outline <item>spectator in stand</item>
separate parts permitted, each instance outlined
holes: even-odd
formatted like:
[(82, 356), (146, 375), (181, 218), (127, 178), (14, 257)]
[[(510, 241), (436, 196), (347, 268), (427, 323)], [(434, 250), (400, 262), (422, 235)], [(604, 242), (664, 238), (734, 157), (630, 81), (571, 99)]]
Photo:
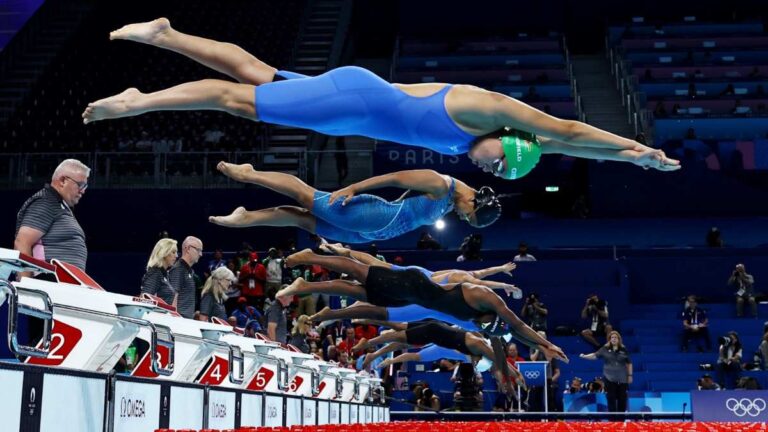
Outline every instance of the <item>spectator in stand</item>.
[(227, 261), (223, 257), (223, 251), (220, 249), (216, 249), (214, 253), (213, 259), (209, 261), (205, 271), (204, 275), (206, 279), (213, 273), (213, 271), (220, 267), (227, 267)]
[(579, 377), (574, 377), (571, 381), (569, 386), (564, 392), (564, 394), (576, 394), (586, 392), (586, 390), (583, 385), (582, 379)]
[(712, 227), (707, 233), (705, 241), (707, 246), (715, 248), (720, 248), (724, 246), (724, 242), (722, 238), (721, 231), (716, 227)]
[(747, 273), (744, 265), (740, 263), (736, 265), (728, 282), (729, 286), (736, 290), (736, 308), (738, 317), (742, 317), (744, 305), (745, 302), (750, 305), (752, 316), (757, 318), (757, 305), (754, 293), (754, 277), (750, 274)]
[(521, 242), (518, 247), (518, 253), (513, 259), (514, 262), (523, 262), (536, 261), (536, 258), (532, 255), (528, 253), (528, 246), (525, 242)]
[(432, 237), (429, 232), (425, 231), (421, 233), (421, 235), (416, 246), (418, 250), (441, 250), (442, 248), (439, 242)]
[(236, 327), (245, 328), (246, 324), (251, 321), (257, 321), (263, 328), (263, 316), (255, 307), (248, 305), (248, 302), (246, 298), (241, 296), (242, 297), (237, 298), (237, 308), (230, 315), (236, 319)]
[(203, 244), (200, 239), (189, 235), (182, 243), (182, 256), (169, 271), (169, 279), (171, 284), (177, 293), (177, 311), (185, 318), (191, 319), (195, 313), (196, 295), (196, 287), (193, 267), (203, 255)]
[(249, 261), (240, 268), (239, 279), (242, 295), (248, 299), (250, 305), (254, 306), (260, 310), (264, 310), (264, 298), (265, 300), (264, 284), (266, 280), (266, 268), (258, 260), (258, 256), (257, 252), (250, 252), (249, 257)]
[(434, 393), (431, 388), (424, 388), (421, 393), (421, 398), (418, 399), (416, 403), (415, 411), (431, 410), (432, 411), (439, 411), (441, 406), (440, 399)]
[(263, 328), (260, 323), (256, 320), (252, 320), (247, 322), (244, 328), (244, 335), (247, 337), (255, 338), (257, 333), (263, 333)]
[(146, 271), (142, 279), (141, 286), (141, 293), (147, 293), (158, 297), (170, 305), (175, 305), (177, 294), (168, 277), (168, 271), (176, 261), (177, 257), (177, 241), (172, 239), (161, 239), (155, 245), (147, 264)]
[(587, 298), (587, 300), (581, 312), (581, 318), (590, 321), (590, 327), (581, 331), (581, 335), (586, 341), (596, 348), (600, 348), (600, 343), (596, 340), (597, 335), (605, 335), (607, 340), (609, 334), (613, 331), (612, 327), (608, 320), (609, 316), (607, 302), (600, 299), (597, 294), (593, 294)]
[(332, 344), (328, 345), (326, 353), (324, 360), (329, 361), (333, 361), (338, 362), (339, 358), (339, 352), (336, 346)]
[(481, 234), (475, 233), (465, 237), (460, 248), (461, 253), (456, 260), (457, 262), (474, 261), (482, 261), (481, 249), (482, 249), (483, 238)]
[(353, 369), (354, 368), (350, 361), (350, 355), (345, 351), (339, 351), (338, 360), (338, 366), (340, 367)]
[(716, 391), (721, 390), (721, 387), (715, 382), (710, 374), (706, 373), (698, 380), (697, 385), (698, 390), (712, 390)]
[[(317, 302), (321, 295), (317, 293), (309, 293), (307, 294), (302, 294), (298, 296), (298, 313), (311, 316), (315, 314), (317, 309)], [(327, 281), (330, 280), (330, 272), (326, 269), (319, 265), (311, 265), (306, 267), (303, 278), (308, 281), (317, 282)]]
[(297, 348), (304, 353), (309, 353), (310, 349), (308, 341), (308, 334), (311, 327), (311, 323), (307, 315), (301, 315), (297, 320), (291, 332), (291, 336), (289, 343)]
[(367, 323), (362, 324), (358, 324), (354, 326), (355, 334), (355, 338), (358, 340), (365, 339), (369, 340), (375, 338), (378, 334), (378, 328), (374, 325)]
[(272, 297), (281, 288), (283, 281), (283, 275), (284, 261), (282, 257), (282, 251), (281, 251), (273, 247), (269, 249), (267, 258), (264, 259), (263, 264), (266, 269), (266, 290), (265, 292), (267, 297)]
[[(238, 305), (240, 297), (247, 303), (247, 298), (241, 296), (240, 282), (238, 278), (238, 283), (232, 284), (229, 288), (227, 292), (227, 299), (225, 302), (226, 309), (230, 314), (240, 306)], [(237, 267), (237, 260), (234, 258), (230, 258), (227, 262), (226, 266), (237, 278), (239, 274), (239, 267)]]
[(356, 337), (355, 333), (355, 329), (351, 327), (347, 327), (345, 330), (345, 337), (340, 343), (336, 344), (339, 351), (341, 352), (345, 352), (351, 356), (355, 353), (355, 356), (359, 355), (359, 350), (357, 353), (353, 352), (353, 347), (355, 347), (361, 340)]
[(507, 346), (507, 361), (511, 366), (516, 367), (517, 361), (524, 361), (524, 358), (521, 356), (519, 354), (518, 348), (516, 344), (511, 341)]
[(695, 340), (699, 352), (704, 352), (701, 342), (703, 339), (707, 351), (711, 351), (711, 342), (708, 327), (708, 318), (706, 312), (697, 306), (697, 300), (694, 295), (690, 295), (687, 299), (688, 305), (683, 313), (683, 327), (682, 344), (681, 348), (684, 352), (688, 350), (688, 345), (691, 340)]
[(628, 351), (622, 342), (621, 336), (616, 330), (609, 333), (607, 344), (599, 348), (597, 352), (589, 354), (581, 354), (580, 357), (585, 359), (592, 360), (602, 359), (604, 362), (603, 369), (603, 373), (605, 377), (605, 387), (607, 395), (609, 412), (626, 412), (628, 404), (628, 386), (632, 384), (633, 380), (633, 365)]
[[(559, 385), (560, 369), (558, 360), (553, 358), (548, 361), (546, 373), (547, 375), (547, 407), (550, 412), (559, 410), (557, 403), (556, 393), (559, 392)], [(533, 406), (538, 407), (540, 411), (543, 411), (543, 402), (544, 396), (542, 387), (532, 386), (529, 390), (529, 402)], [(543, 353), (537, 349), (532, 349), (530, 353), (530, 361), (547, 361)], [(546, 338), (546, 332), (542, 331), (538, 331), (539, 335)], [(533, 396), (532, 401), (530, 396)]]
[(292, 300), (292, 296), (286, 296), (284, 297), (277, 298), (272, 303), (266, 312), (267, 318), (267, 335), (271, 340), (282, 343), (286, 343), (288, 334), (287, 325), (287, 318), (288, 308)]
[(383, 356), (378, 356), (371, 361), (366, 363), (365, 361), (368, 354), (372, 354), (376, 351), (376, 347), (372, 346), (368, 346), (364, 354), (357, 357), (355, 364), (356, 370), (366, 372), (369, 376), (374, 377), (380, 377), (378, 367), (384, 360)]
[[(67, 159), (60, 163), (54, 171), (50, 183), (26, 200), (17, 214), (15, 232), (14, 249), (20, 252), (48, 262), (55, 258), (85, 270), (87, 258), (87, 251), (85, 235), (72, 210), (79, 202), (87, 189), (90, 170), (86, 165), (75, 159)], [(25, 272), (19, 276), (27, 276)]]
[(602, 377), (595, 377), (595, 379), (587, 384), (587, 393), (605, 393), (605, 386), (604, 381)]
[(202, 295), (200, 303), (200, 312), (197, 318), (201, 321), (207, 321), (212, 317), (216, 317), (227, 321), (226, 309), (225, 311), (224, 302), (226, 298), (226, 292), (229, 286), (237, 282), (237, 280), (232, 272), (225, 267), (221, 267), (213, 271), (212, 275), (207, 279), (202, 290)]
[(757, 358), (755, 362), (760, 370), (768, 370), (768, 322), (765, 322), (763, 331), (764, 333), (762, 337), (761, 342), (756, 353)]
[(521, 311), (521, 318), (523, 318), (531, 328), (537, 331), (547, 331), (547, 317), (548, 311), (543, 303), (541, 303), (536, 293), (532, 293), (527, 296)]
[(720, 377), (719, 382), (720, 386), (725, 389), (734, 389), (741, 372), (742, 346), (737, 332), (731, 331), (726, 336), (719, 339), (719, 353), (717, 365)]

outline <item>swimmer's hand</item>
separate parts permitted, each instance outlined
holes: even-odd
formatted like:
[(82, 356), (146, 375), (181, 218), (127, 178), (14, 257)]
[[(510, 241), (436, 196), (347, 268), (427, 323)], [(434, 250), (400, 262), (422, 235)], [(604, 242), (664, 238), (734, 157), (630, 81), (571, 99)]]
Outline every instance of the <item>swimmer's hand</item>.
[(357, 192), (354, 187), (351, 185), (336, 191), (332, 193), (329, 199), (329, 205), (333, 205), (336, 200), (343, 197), (344, 199), (342, 203), (342, 206), (346, 205), (356, 194)]
[(515, 263), (511, 262), (508, 262), (502, 266), (502, 272), (510, 276), (510, 277), (514, 277), (513, 276), (511, 272), (517, 267)]
[(638, 146), (633, 149), (635, 153), (632, 158), (633, 163), (646, 169), (650, 169), (652, 168), (661, 171), (675, 171), (681, 169), (680, 161), (674, 159), (668, 158), (663, 151), (644, 146)]
[(569, 363), (569, 360), (561, 348), (553, 344), (547, 347), (543, 345), (539, 345), (538, 348), (545, 356), (546, 360), (552, 360), (550, 359), (555, 358), (566, 363)]

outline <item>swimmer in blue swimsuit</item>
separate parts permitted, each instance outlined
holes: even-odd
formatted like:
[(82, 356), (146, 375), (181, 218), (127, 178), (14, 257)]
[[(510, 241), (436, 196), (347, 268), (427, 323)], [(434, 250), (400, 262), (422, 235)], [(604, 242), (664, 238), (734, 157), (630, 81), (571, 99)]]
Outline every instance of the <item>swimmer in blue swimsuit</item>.
[(511, 97), (472, 86), (431, 83), (407, 85), (388, 83), (369, 71), (358, 67), (341, 67), (315, 77), (308, 77), (269, 66), (235, 45), (184, 34), (172, 28), (168, 19), (161, 18), (150, 22), (128, 25), (110, 34), (110, 38), (135, 41), (174, 51), (235, 79), (238, 83), (212, 79), (182, 84), (165, 90), (145, 94), (134, 88), (89, 104), (82, 116), (85, 123), (131, 116), (162, 110), (219, 110), (251, 120), (304, 128), (330, 135), (355, 135), (427, 148), (443, 154), (466, 154), (480, 168), (502, 178), (515, 179), (526, 175), (537, 163), (541, 154), (556, 153), (585, 158), (631, 162), (642, 167), (668, 171), (680, 169), (679, 162), (667, 157), (663, 152), (583, 123), (555, 118)]
[[(451, 211), (475, 227), (484, 227), (496, 221), (501, 215), (500, 196), (487, 186), (476, 191), (457, 179), (429, 170), (402, 171), (374, 177), (333, 193), (319, 191), (294, 176), (284, 173), (255, 171), (250, 164), (237, 165), (221, 162), (217, 168), (228, 176), (238, 181), (260, 185), (295, 199), (302, 207), (284, 206), (247, 212), (242, 206), (227, 216), (210, 216), (211, 223), (229, 227), (271, 226), (296, 227), (324, 237), (350, 243), (363, 243), (394, 238), (425, 225), (431, 225)], [(383, 187), (398, 187), (409, 191), (396, 201), (387, 201), (377, 196), (359, 193)]]

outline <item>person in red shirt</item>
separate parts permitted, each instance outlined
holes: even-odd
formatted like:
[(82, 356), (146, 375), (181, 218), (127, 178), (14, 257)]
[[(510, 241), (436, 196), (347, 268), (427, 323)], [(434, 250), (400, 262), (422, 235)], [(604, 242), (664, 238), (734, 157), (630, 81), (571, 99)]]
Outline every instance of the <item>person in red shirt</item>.
[(363, 338), (369, 340), (375, 338), (378, 334), (378, 329), (376, 326), (369, 324), (363, 324), (361, 325), (355, 325), (354, 330), (355, 328), (355, 338), (359, 340)]
[(507, 361), (511, 366), (516, 367), (516, 363), (519, 361), (524, 361), (524, 358), (519, 355), (517, 347), (515, 343), (509, 343), (507, 346)]
[(351, 327), (347, 327), (345, 333), (345, 337), (337, 346), (339, 352), (346, 352), (350, 358), (355, 358), (360, 355), (363, 351), (353, 351), (353, 347), (359, 343), (360, 339), (357, 338), (355, 334), (355, 329)]
[(239, 275), (239, 282), (241, 286), (241, 294), (248, 299), (248, 304), (254, 306), (260, 311), (264, 310), (265, 291), (264, 288), (266, 280), (266, 267), (258, 261), (258, 254), (255, 252), (250, 252), (249, 261), (241, 267)]

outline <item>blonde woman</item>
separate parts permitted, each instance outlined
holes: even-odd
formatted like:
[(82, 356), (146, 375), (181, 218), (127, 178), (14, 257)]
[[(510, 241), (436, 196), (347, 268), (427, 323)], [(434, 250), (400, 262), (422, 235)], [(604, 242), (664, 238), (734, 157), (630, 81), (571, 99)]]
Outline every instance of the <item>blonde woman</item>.
[(217, 317), (226, 321), (227, 316), (224, 304), (227, 298), (226, 293), (232, 284), (237, 282), (237, 279), (232, 271), (225, 267), (219, 267), (212, 272), (210, 277), (206, 280), (201, 293), (200, 312), (198, 319), (202, 321), (207, 321), (212, 317)]
[(581, 354), (580, 357), (585, 359), (592, 360), (602, 359), (604, 362), (603, 371), (609, 412), (625, 412), (627, 408), (628, 394), (628, 386), (633, 382), (633, 366), (627, 348), (623, 345), (621, 335), (616, 331), (611, 331), (608, 336), (608, 343), (600, 348), (597, 352), (590, 354)]
[(311, 328), (311, 322), (307, 315), (300, 315), (291, 332), (291, 336), (289, 340), (289, 344), (293, 345), (304, 353), (310, 353), (310, 347), (307, 340), (309, 332)]
[(177, 297), (177, 293), (170, 283), (168, 277), (168, 271), (176, 261), (178, 253), (177, 244), (176, 240), (164, 238), (158, 241), (154, 247), (147, 264), (146, 271), (142, 279), (141, 286), (141, 293), (146, 293), (154, 295), (160, 298), (168, 304), (175, 305)]

